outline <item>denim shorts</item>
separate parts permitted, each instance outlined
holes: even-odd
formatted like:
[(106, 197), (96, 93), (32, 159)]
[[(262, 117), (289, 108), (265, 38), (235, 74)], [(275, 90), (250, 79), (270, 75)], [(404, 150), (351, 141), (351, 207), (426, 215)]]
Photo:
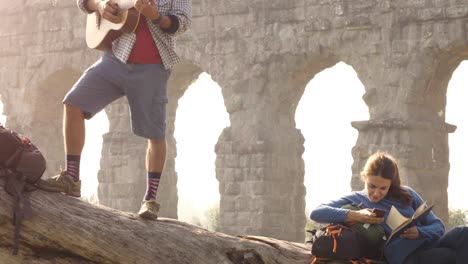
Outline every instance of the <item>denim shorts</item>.
[(109, 51), (104, 53), (104, 56), (87, 69), (64, 98), (63, 103), (74, 106), (82, 110), (86, 119), (90, 119), (94, 115), (103, 109), (109, 104), (123, 96), (127, 97), (130, 111), (132, 132), (136, 135), (149, 139), (159, 140), (165, 137), (166, 119), (166, 106), (168, 101), (167, 90), (167, 82), (171, 73), (161, 64), (134, 64), (130, 63), (124, 64)]

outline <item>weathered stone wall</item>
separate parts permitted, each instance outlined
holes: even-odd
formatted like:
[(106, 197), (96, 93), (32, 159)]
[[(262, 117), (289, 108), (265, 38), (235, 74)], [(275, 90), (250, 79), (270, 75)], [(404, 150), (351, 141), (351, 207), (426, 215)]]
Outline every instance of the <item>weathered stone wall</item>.
[[(359, 172), (368, 155), (377, 150), (386, 150), (400, 159), (403, 180), (431, 202), (437, 203), (436, 213), (447, 220), (448, 150), (448, 134), (456, 128), (445, 123), (446, 88), (452, 73), (462, 60), (467, 58), (468, 1), (464, 0), (279, 0), (230, 1), (193, 0), (193, 30), (179, 38), (179, 52), (185, 61), (174, 70), (170, 83), (171, 101), (168, 108), (168, 158), (159, 198), (164, 216), (177, 217), (177, 177), (174, 164), (176, 147), (173, 135), (177, 101), (201, 72), (207, 72), (221, 87), (231, 126), (224, 130), (216, 146), (216, 173), (220, 188), (221, 231), (233, 234), (254, 234), (299, 241), (303, 239), (305, 198), (303, 148), (304, 137), (295, 127), (295, 110), (307, 84), (317, 73), (342, 61), (352, 66), (366, 89), (364, 100), (369, 108), (370, 120), (353, 122), (360, 135), (352, 153), (354, 158), (352, 188), (360, 189)], [(56, 171), (63, 161), (60, 100), (83, 70), (99, 57), (99, 53), (86, 48), (84, 40), (85, 16), (79, 12), (73, 1), (58, 1), (56, 6), (45, 0), (24, 0), (10, 3), (0, 2), (0, 89), (9, 127), (28, 132), (50, 159), (48, 172)], [(131, 135), (126, 100), (121, 100), (106, 108), (110, 123), (110, 132), (104, 136), (101, 165), (99, 195), (101, 203), (125, 210), (137, 210), (144, 189), (143, 166), (145, 142)]]

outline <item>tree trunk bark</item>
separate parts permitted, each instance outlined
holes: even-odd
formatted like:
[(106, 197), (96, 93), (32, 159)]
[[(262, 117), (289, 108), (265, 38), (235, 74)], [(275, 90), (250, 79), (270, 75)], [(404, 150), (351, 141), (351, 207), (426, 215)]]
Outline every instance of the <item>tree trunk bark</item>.
[(0, 187), (0, 263), (99, 263), (146, 264), (232, 264), (307, 264), (311, 262), (310, 247), (303, 244), (294, 243), (263, 237), (254, 237), (248, 236), (236, 237), (210, 231), (177, 220), (161, 218), (156, 221), (143, 220), (136, 215), (88, 203), (82, 200), (56, 193), (49, 193), (38, 190), (31, 193), (31, 202), (33, 210), (33, 218), (22, 222), (19, 255), (12, 256), (14, 229), (12, 222), (12, 198)]

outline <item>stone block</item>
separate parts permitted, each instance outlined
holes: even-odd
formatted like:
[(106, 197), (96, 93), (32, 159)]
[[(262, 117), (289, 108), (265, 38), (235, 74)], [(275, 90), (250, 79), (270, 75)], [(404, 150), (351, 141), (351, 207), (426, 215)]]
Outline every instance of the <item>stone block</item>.
[(238, 168), (239, 166), (239, 156), (237, 155), (224, 155), (224, 167), (231, 168)]
[(448, 18), (464, 18), (468, 17), (468, 6), (453, 6), (451, 7), (447, 7), (445, 12), (446, 12), (447, 19)]
[(239, 183), (235, 183), (229, 182), (224, 185), (224, 193), (228, 195), (239, 195), (241, 192), (241, 185)]
[(332, 24), (330, 20), (323, 18), (315, 18), (317, 19), (306, 20), (306, 24), (304, 27), (304, 29), (306, 32), (311, 31), (328, 31), (332, 28)]
[(268, 195), (270, 192), (268, 186), (269, 184), (266, 182), (260, 182), (256, 181), (258, 182), (251, 182), (248, 187), (247, 194), (250, 194), (255, 196), (260, 195)]
[(265, 154), (262, 153), (258, 154), (253, 154), (251, 158), (251, 166), (255, 168), (263, 168), (267, 166), (268, 158), (268, 154)]
[(254, 204), (258, 202), (251, 197), (253, 196), (242, 195), (244, 196), (238, 196), (234, 199), (235, 203), (235, 208), (236, 212), (254, 211), (255, 209), (255, 208)]
[(345, 25), (348, 30), (351, 29), (357, 29), (370, 28), (372, 27), (372, 23), (369, 16), (365, 15), (359, 15), (361, 16), (349, 17), (347, 18), (345, 22)]
[(192, 18), (192, 27), (199, 28), (201, 32), (208, 31), (213, 31), (215, 19), (213, 17), (209, 16), (197, 16)]
[(250, 171), (248, 178), (250, 180), (256, 179), (258, 180), (262, 180), (268, 178), (268, 175), (265, 168), (251, 168)]
[(240, 167), (243, 168), (249, 168), (251, 166), (250, 159), (250, 155), (240, 155), (239, 157), (240, 159), (239, 164), (240, 162)]
[(445, 9), (443, 8), (425, 8), (418, 11), (416, 16), (418, 20), (423, 21), (434, 20), (438, 20), (445, 19)]
[(393, 0), (395, 9), (396, 8), (400, 8), (403, 9), (409, 7), (419, 7), (417, 8), (425, 7), (426, 5), (427, 0)]
[[(230, 175), (231, 179), (236, 182), (240, 182), (244, 181), (245, 177), (245, 172), (244, 174), (245, 169), (241, 168), (236, 168), (238, 169), (234, 169), (234, 173)], [(247, 170), (248, 172), (248, 169)]]
[(408, 40), (394, 40), (393, 42), (392, 40), (391, 49), (392, 53), (397, 54), (404, 54), (408, 52)]
[(382, 0), (356, 0), (358, 1), (353, 1), (352, 4), (348, 4), (347, 7), (348, 12), (347, 15), (349, 15), (353, 16), (357, 14), (370, 14), (375, 13), (377, 12), (376, 7), (379, 7), (378, 3)]
[(249, 6), (244, 4), (242, 1), (231, 1), (227, 2), (221, 1), (210, 1), (206, 6), (205, 4), (206, 9), (204, 11), (205, 14), (212, 15), (219, 15), (238, 14), (247, 13), (248, 11)]

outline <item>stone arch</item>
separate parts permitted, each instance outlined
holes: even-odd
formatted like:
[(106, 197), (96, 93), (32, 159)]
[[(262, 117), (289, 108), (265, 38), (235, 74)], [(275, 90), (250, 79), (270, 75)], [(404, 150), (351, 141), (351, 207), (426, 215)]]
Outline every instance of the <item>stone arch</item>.
[[(279, 55), (262, 66), (254, 67), (248, 82), (239, 81), (248, 94), (240, 102), (230, 127), (224, 131), (217, 145), (217, 171), (220, 181), (221, 203), (220, 227), (222, 232), (260, 234), (292, 241), (303, 241), (304, 235), (305, 218), (304, 213), (305, 207), (304, 166), (302, 158), (304, 138), (295, 125), (295, 110), (307, 84), (314, 75), (340, 61), (336, 56), (298, 55)], [(249, 105), (249, 101), (257, 103)]]
[(313, 56), (291, 57), (289, 54), (282, 56), (276, 60), (283, 62), (276, 70), (281, 72), (288, 73), (285, 77), (285, 81), (284, 88), (277, 91), (271, 91), (279, 100), (274, 106), (278, 108), (273, 111), (287, 115), (288, 122), (292, 125), (295, 124), (295, 114), (297, 106), (302, 96), (309, 81), (317, 74), (326, 69), (335, 66), (340, 60), (335, 55), (319, 56)]
[(230, 126), (226, 109), (220, 86), (212, 80), (210, 75), (205, 72), (200, 75), (196, 82), (192, 84), (180, 99), (177, 111), (175, 134), (177, 141), (178, 154), (176, 158), (176, 170), (178, 174), (178, 186), (179, 201), (178, 205), (179, 219), (197, 224), (206, 228), (214, 230), (217, 226), (214, 218), (207, 215), (208, 212), (213, 213), (217, 212), (219, 208), (219, 183), (215, 176), (214, 147), (223, 128)]
[(167, 208), (166, 214), (168, 217), (177, 218), (178, 197), (177, 190), (177, 173), (175, 169), (175, 159), (177, 155), (177, 143), (174, 136), (176, 114), (177, 112), (178, 102), (190, 85), (197, 80), (199, 75), (204, 72), (202, 68), (190, 61), (185, 60), (175, 67), (173, 71), (172, 76), (169, 82), (169, 102), (167, 108), (167, 121), (166, 138), (168, 146), (167, 151), (166, 165), (164, 170), (167, 181), (162, 182), (161, 191), (158, 191), (158, 200), (168, 204), (162, 207)]
[[(425, 133), (425, 138), (430, 140), (425, 144), (419, 144), (419, 160), (414, 160), (408, 159), (411, 163), (404, 167), (412, 177), (405, 179), (411, 187), (412, 186), (428, 200), (435, 202), (440, 205), (433, 210), (446, 222), (448, 221), (448, 186), (450, 165), (449, 158), (450, 149), (448, 140), (449, 134), (455, 132), (456, 126), (446, 123), (445, 117), (447, 100), (446, 100), (448, 84), (452, 77), (453, 73), (463, 60), (468, 60), (468, 46), (464, 45), (462, 46), (453, 46), (447, 50), (429, 56), (432, 63), (426, 69), (428, 74), (432, 75), (428, 78), (422, 80), (427, 82), (424, 89), (413, 95), (421, 97), (417, 100), (413, 98), (418, 103), (413, 105), (411, 113), (413, 120), (423, 120), (430, 124), (431, 129)], [(434, 182), (438, 182), (438, 187), (435, 191), (432, 186)], [(450, 45), (455, 45), (460, 40), (454, 40)]]
[[(305, 186), (307, 190), (306, 200), (307, 208), (312, 209), (319, 204), (338, 197), (351, 190), (351, 165), (353, 161), (351, 153), (357, 138), (358, 133), (351, 125), (352, 121), (369, 119), (368, 108), (362, 98), (365, 89), (363, 84), (357, 76), (355, 69), (342, 61), (332, 67), (325, 69), (313, 77), (307, 85), (296, 112), (296, 126), (305, 138), (303, 159), (305, 164)], [(323, 188), (333, 182), (333, 188), (323, 193)]]

